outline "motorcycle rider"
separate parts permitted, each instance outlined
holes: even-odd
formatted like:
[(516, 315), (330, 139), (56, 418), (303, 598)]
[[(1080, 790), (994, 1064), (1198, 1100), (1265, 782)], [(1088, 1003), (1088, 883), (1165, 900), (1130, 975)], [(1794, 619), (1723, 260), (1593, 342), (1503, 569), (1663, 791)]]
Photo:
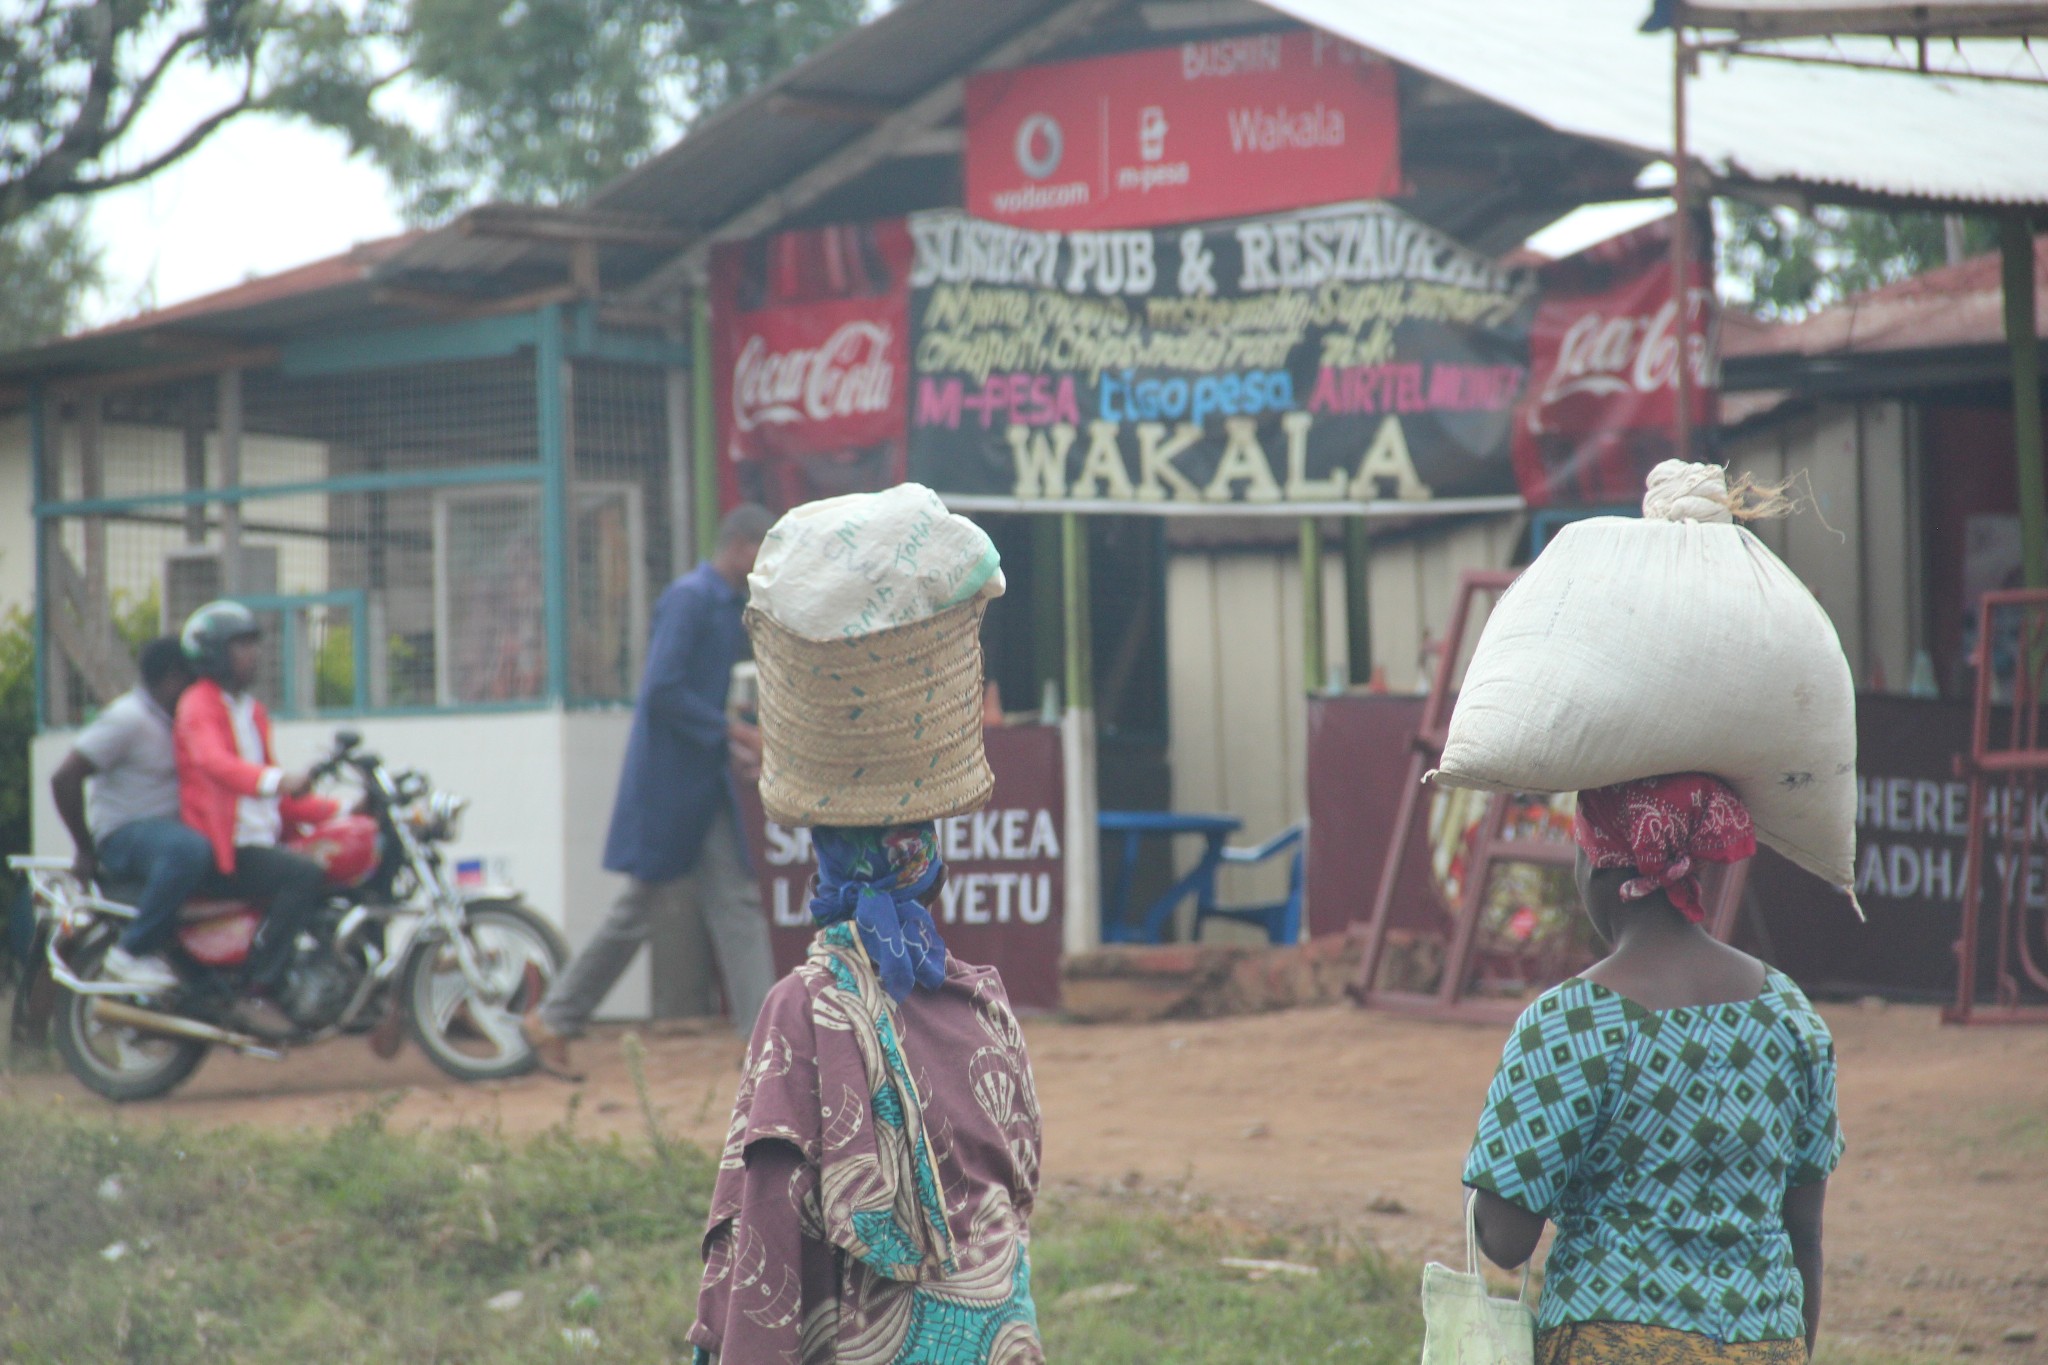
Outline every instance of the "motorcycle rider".
[(253, 613), (237, 602), (222, 600), (200, 607), (186, 622), (181, 637), (184, 653), (201, 676), (177, 703), (174, 731), (182, 819), (208, 839), (214, 862), (201, 889), (207, 895), (264, 903), (266, 912), (245, 966), (245, 986), (257, 995), (275, 997), (290, 963), (297, 936), (324, 897), (322, 868), (312, 860), (278, 847), (286, 825), (316, 825), (337, 815), (335, 802), (311, 795), (308, 772), (287, 772), (274, 763), (269, 718), (250, 690), (260, 665), (259, 628)]
[(139, 653), (140, 684), (110, 704), (85, 728), (51, 778), (52, 796), (77, 850), (73, 871), (82, 885), (92, 885), (102, 871), (113, 879), (143, 883), (135, 902), (136, 916), (102, 960), (103, 975), (152, 994), (178, 987), (179, 976), (161, 954), (182, 904), (197, 889), (213, 861), (206, 838), (181, 822), (172, 715), (194, 675), (176, 638), (164, 637), (149, 641)]

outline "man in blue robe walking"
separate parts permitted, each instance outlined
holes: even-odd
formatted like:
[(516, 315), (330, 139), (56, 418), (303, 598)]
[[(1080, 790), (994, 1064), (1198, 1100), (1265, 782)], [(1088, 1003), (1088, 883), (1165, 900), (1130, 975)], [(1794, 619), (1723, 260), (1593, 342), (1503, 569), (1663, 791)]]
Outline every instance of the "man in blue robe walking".
[(624, 893), (521, 1027), (543, 1070), (567, 1080), (581, 1079), (569, 1061), (569, 1048), (660, 920), (679, 919), (694, 941), (681, 960), (685, 1001), (707, 994), (710, 956), (715, 956), (733, 1026), (747, 1037), (774, 978), (767, 923), (738, 822), (731, 771), (758, 777), (760, 739), (754, 726), (726, 717), (731, 671), (746, 646), (742, 615), (746, 579), (774, 517), (761, 507), (744, 504), (723, 518), (713, 556), (668, 586), (655, 610), (645, 670), (608, 834), (604, 867), (629, 878)]

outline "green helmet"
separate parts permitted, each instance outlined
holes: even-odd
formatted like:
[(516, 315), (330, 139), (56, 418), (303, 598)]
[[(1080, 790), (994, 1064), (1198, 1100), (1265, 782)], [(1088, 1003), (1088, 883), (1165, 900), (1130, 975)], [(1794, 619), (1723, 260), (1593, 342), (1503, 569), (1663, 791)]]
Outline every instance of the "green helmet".
[(259, 636), (260, 628), (255, 615), (245, 606), (232, 600), (222, 599), (208, 603), (191, 614), (181, 632), (180, 639), (184, 655), (201, 675), (222, 683), (229, 682), (228, 647), (234, 640)]

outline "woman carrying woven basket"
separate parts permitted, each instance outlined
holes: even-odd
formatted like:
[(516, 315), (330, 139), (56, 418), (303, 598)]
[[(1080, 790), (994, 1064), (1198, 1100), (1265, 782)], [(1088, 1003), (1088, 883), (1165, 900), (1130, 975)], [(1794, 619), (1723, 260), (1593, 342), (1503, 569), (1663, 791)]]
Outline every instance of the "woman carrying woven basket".
[[(691, 1334), (699, 1363), (1019, 1365), (1043, 1360), (1029, 1286), (1029, 1217), (1038, 1184), (1041, 1122), (1023, 1036), (997, 971), (950, 956), (932, 914), (947, 876), (935, 819), (978, 808), (994, 785), (981, 746), (980, 615), (1002, 584), (987, 537), (915, 486), (796, 509), (771, 533), (756, 571), (749, 623), (759, 669), (764, 805), (783, 824), (809, 826), (818, 866), (809, 907), (818, 929), (804, 961), (771, 989), (754, 1031), (708, 1215), (698, 1319)], [(868, 623), (863, 602), (888, 604), (881, 630), (833, 630), (834, 621)]]
[(1558, 1229), (1546, 1266), (1537, 1337), (1537, 1365), (1728, 1362), (1732, 1365), (1803, 1365), (1819, 1332), (1825, 1184), (1841, 1157), (1834, 1050), (1827, 1027), (1791, 980), (1705, 932), (1697, 864), (1739, 861), (1756, 851), (1751, 816), (1730, 788), (1709, 775), (1679, 774), (1580, 793), (1576, 826), (1579, 892), (1593, 924), (1614, 951), (1580, 976), (1545, 993), (1519, 1019), (1492, 1084), (1463, 1176), (1476, 1195), (1480, 1243), (1490, 1259), (1510, 1269), (1530, 1259), (1547, 1220)]

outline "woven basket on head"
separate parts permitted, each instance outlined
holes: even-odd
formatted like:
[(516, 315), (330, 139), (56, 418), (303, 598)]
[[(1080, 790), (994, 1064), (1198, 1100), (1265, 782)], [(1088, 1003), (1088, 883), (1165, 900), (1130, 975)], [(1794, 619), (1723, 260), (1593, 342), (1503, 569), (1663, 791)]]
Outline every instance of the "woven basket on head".
[(983, 744), (983, 663), (979, 632), (986, 600), (977, 598), (921, 620), (855, 639), (820, 642), (797, 636), (757, 609), (745, 613), (759, 675), (759, 716), (764, 748), (760, 793), (768, 817), (786, 825), (868, 826), (907, 823), (966, 813), (984, 805), (994, 787)]

